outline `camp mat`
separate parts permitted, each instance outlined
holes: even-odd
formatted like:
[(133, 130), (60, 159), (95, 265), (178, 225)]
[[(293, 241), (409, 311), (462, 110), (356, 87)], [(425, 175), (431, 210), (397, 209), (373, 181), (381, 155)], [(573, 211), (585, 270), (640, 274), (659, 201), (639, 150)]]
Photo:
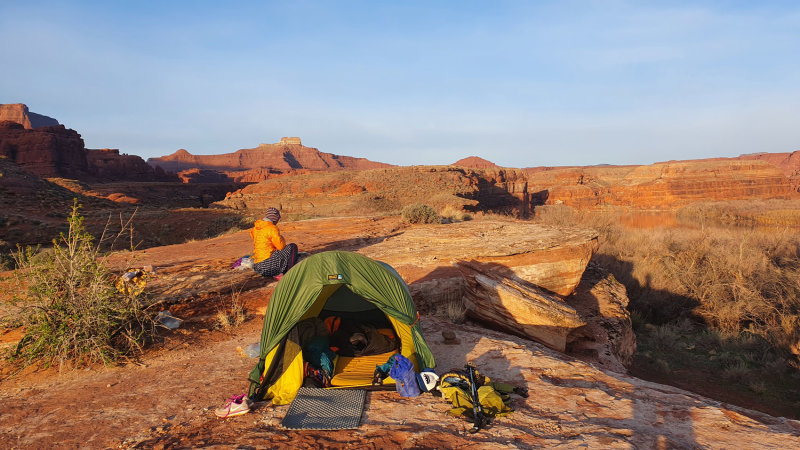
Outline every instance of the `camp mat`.
[(366, 397), (366, 391), (362, 390), (338, 389), (326, 389), (301, 387), (298, 392), (282, 422), (283, 427), (289, 429), (302, 429), (325, 430), (348, 429), (358, 428)]

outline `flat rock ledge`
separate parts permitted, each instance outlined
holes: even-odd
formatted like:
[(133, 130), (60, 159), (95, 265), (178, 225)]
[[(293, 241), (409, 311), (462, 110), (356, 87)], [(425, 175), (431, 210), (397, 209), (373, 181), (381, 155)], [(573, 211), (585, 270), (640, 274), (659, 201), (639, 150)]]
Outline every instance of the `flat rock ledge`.
[(408, 283), (418, 309), (426, 313), (444, 313), (448, 309), (464, 309), (471, 318), (497, 329), (540, 342), (558, 351), (572, 353), (609, 370), (625, 373), (636, 347), (627, 307), (628, 300), (623, 286), (599, 267), (593, 266), (587, 279), (586, 269), (598, 246), (598, 236), (594, 231), (575, 228), (557, 228), (538, 224), (483, 220), (440, 225), (420, 225), (411, 227), (358, 251), (363, 254), (393, 266)]

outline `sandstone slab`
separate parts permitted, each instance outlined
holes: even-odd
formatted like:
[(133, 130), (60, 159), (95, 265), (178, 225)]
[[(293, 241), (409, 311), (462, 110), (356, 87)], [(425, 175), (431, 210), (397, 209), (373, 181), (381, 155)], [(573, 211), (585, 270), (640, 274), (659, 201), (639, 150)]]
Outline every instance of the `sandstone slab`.
[[(481, 220), (442, 225), (422, 225), (412, 227), (395, 236), (390, 237), (361, 251), (364, 255), (389, 263), (403, 275), (408, 274), (407, 282), (412, 282), (420, 279), (420, 272), (429, 271), (422, 278), (429, 275), (441, 266), (449, 266), (458, 261), (468, 261), (481, 266), (483, 271), (512, 278), (518, 278), (562, 296), (571, 294), (579, 282), (585, 268), (598, 246), (598, 234), (589, 230), (573, 228), (557, 228), (531, 223)], [(448, 274), (459, 273), (451, 269)]]
[(566, 348), (568, 334), (574, 329), (586, 325), (574, 308), (564, 303), (560, 298), (550, 295), (534, 285), (500, 276), (487, 276), (480, 268), (468, 263), (457, 263), (464, 276), (466, 286), (464, 297), (468, 315), (483, 322), (487, 322), (504, 331), (541, 342), (550, 347), (563, 352)]

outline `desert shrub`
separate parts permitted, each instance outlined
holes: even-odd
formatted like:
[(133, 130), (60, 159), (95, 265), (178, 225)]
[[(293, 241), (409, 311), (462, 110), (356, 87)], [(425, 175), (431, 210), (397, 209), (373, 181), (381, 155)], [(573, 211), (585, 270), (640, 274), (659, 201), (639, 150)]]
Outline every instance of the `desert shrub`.
[(460, 209), (460, 208), (449, 205), (443, 208), (439, 213), (440, 218), (443, 223), (451, 223), (463, 221), (468, 221), (472, 219), (472, 216), (468, 213)]
[(419, 224), (441, 223), (441, 219), (438, 213), (430, 206), (423, 204), (415, 203), (417, 204), (411, 204), (404, 207), (401, 212), (401, 217), (404, 223)]
[(53, 240), (52, 250), (41, 252), (34, 248), (19, 249), (15, 256), (18, 269), (17, 274), (25, 279), (29, 296), (16, 314), (25, 328), (25, 334), (9, 357), (24, 364), (40, 361), (46, 366), (71, 362), (79, 365), (96, 362), (111, 363), (138, 353), (143, 344), (155, 334), (153, 315), (145, 306), (141, 297), (117, 291), (114, 286), (114, 278), (102, 262), (93, 236), (85, 231), (83, 219), (78, 212), (80, 207), (75, 201), (68, 219), (68, 231)]

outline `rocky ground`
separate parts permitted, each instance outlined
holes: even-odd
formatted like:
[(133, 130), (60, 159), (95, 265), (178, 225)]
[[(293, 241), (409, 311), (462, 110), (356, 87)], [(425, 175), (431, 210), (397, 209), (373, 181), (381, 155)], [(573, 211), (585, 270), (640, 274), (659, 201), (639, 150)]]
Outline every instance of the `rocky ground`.
[[(549, 349), (537, 343), (469, 323), (455, 324), (432, 311), (421, 319), (422, 328), (434, 354), (439, 372), (474, 362), (490, 378), (528, 387), (530, 398), (513, 397), (515, 412), (475, 435), (468, 434), (469, 422), (446, 415), (450, 404), (429, 394), (405, 400), (393, 392), (369, 392), (360, 429), (341, 431), (287, 431), (279, 425), (289, 406), (258, 405), (250, 414), (225, 420), (216, 419), (212, 411), (230, 396), (246, 390), (248, 372), (257, 361), (244, 355), (243, 348), (259, 339), (262, 315), (275, 282), (248, 272), (230, 270), (230, 263), (251, 250), (246, 231), (203, 241), (116, 254), (107, 261), (115, 270), (152, 265), (157, 271), (149, 284), (165, 308), (186, 321), (175, 331), (165, 331), (163, 341), (147, 351), (139, 361), (121, 366), (64, 372), (28, 370), (14, 374), (4, 366), (0, 383), (0, 445), (5, 448), (80, 447), (164, 448), (210, 446), (267, 448), (326, 447), (387, 448), (500, 447), (523, 448), (538, 447), (709, 448), (800, 447), (800, 422), (775, 417), (711, 400), (684, 390), (644, 381)], [(396, 217), (301, 221), (281, 224), (287, 238), (309, 252), (340, 249), (369, 253), (405, 231)], [(213, 317), (217, 310), (227, 307), (235, 296), (245, 305), (249, 318), (242, 326), (226, 332), (217, 328)], [(460, 344), (445, 345), (441, 330), (455, 330)], [(4, 342), (12, 341), (15, 334), (8, 332), (0, 336)]]

